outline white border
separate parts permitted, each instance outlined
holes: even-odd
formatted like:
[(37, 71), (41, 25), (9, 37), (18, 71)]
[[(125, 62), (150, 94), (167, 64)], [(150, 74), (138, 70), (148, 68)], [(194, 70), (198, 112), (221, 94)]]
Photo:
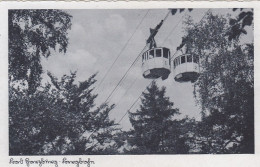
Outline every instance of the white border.
[[(114, 9), (120, 9), (129, 8), (133, 9), (148, 8), (236, 8), (254, 8), (254, 30), (255, 52), (255, 122), (255, 148), (256, 150), (254, 155), (137, 155), (139, 156), (134, 155), (128, 156), (124, 155), (98, 156), (65, 156), (69, 159), (75, 160), (80, 157), (84, 159), (89, 158), (95, 161), (95, 165), (91, 165), (94, 167), (99, 167), (116, 166), (120, 167), (151, 166), (184, 167), (188, 166), (209, 167), (215, 166), (244, 167), (244, 166), (255, 167), (260, 166), (260, 155), (259, 157), (260, 149), (260, 137), (258, 132), (260, 132), (260, 116), (258, 112), (260, 106), (259, 102), (260, 78), (260, 30), (260, 1), (242, 2), (227, 2), (223, 1), (219, 2), (190, 2), (186, 1), (172, 2), (168, 1), (156, 2), (106, 2), (48, 2), (44, 2), (0, 2), (0, 72), (0, 135), (0, 167), (6, 167), (10, 166), (15, 167), (24, 167), (27, 165), (9, 165), (8, 146), (8, 67), (8, 40), (7, 15), (8, 9), (45, 9), (49, 8), (62, 9), (105, 9), (109, 8)], [(42, 157), (46, 159), (55, 159), (61, 161), (64, 156), (23, 156), (26, 157), (30, 157), (30, 159), (38, 159)], [(59, 166), (71, 167), (70, 166), (76, 167), (76, 165), (63, 165), (59, 164)], [(49, 165), (43, 165), (43, 167), (47, 166)]]

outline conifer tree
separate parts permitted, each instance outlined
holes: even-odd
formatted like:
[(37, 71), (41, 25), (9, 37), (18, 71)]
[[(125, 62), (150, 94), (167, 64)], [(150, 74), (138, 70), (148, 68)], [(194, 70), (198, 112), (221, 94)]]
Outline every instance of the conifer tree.
[[(186, 141), (180, 142), (180, 132), (175, 128), (178, 121), (174, 120), (174, 115), (179, 114), (178, 109), (172, 107), (174, 104), (165, 95), (166, 87), (159, 89), (155, 82), (152, 82), (151, 86), (147, 87), (147, 93), (143, 92), (142, 95), (140, 108), (135, 112), (129, 112), (130, 117), (130, 121), (133, 127), (133, 128), (129, 133), (129, 137), (128, 141), (132, 148), (129, 152), (136, 154), (142, 154), (179, 153), (175, 148), (177, 143), (184, 145)], [(173, 136), (172, 132), (177, 132)]]

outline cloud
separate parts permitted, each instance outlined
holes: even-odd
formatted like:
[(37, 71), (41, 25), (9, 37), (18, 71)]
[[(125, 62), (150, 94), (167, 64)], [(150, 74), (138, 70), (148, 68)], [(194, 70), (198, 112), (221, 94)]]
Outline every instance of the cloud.
[(105, 22), (104, 27), (107, 31), (112, 32), (118, 33), (123, 32), (126, 30), (126, 23), (125, 19), (121, 16), (117, 14), (111, 14), (113, 15), (109, 15), (106, 19)]
[(96, 65), (97, 58), (90, 53), (86, 50), (82, 49), (80, 49), (74, 52), (69, 52), (66, 54), (59, 54), (49, 57), (47, 61), (43, 61), (43, 65), (44, 69), (49, 71), (53, 73), (55, 76), (60, 77), (65, 74), (71, 73), (69, 72), (71, 71), (77, 71), (77, 80), (84, 80), (88, 79), (88, 77), (94, 73), (95, 73), (94, 69), (95, 63)]
[(84, 28), (80, 23), (74, 23), (73, 25), (72, 23), (72, 27), (71, 29), (68, 33), (69, 39), (69, 48), (73, 48), (72, 49), (75, 47), (80, 48), (84, 48), (84, 47), (86, 40), (85, 38), (89, 35), (88, 34)]

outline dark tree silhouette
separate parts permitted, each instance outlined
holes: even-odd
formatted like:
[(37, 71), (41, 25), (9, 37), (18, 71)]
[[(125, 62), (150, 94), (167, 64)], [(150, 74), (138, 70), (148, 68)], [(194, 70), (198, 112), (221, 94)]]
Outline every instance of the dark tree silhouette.
[(180, 121), (174, 120), (174, 115), (178, 114), (178, 109), (173, 108), (173, 104), (165, 94), (165, 87), (159, 89), (155, 82), (152, 82), (151, 86), (147, 88), (147, 93), (143, 92), (141, 100), (142, 103), (139, 109), (135, 112), (129, 112), (130, 117), (130, 121), (133, 127), (133, 129), (129, 132), (129, 137), (128, 141), (132, 148), (131, 150), (126, 151), (126, 153), (139, 154), (155, 154), (178, 153), (186, 153), (190, 150), (187, 144), (186, 145), (186, 140), (181, 129), (181, 125)]
[(64, 154), (80, 154), (107, 154), (118, 151), (116, 145), (110, 143), (116, 136), (116, 130), (114, 121), (110, 121), (107, 116), (113, 107), (106, 104), (104, 104), (94, 109), (94, 100), (96, 99), (97, 95), (92, 94), (92, 87), (96, 80), (94, 79), (95, 75), (92, 76), (87, 80), (78, 84), (73, 83), (77, 73), (73, 73), (70, 75), (64, 75), (60, 81), (48, 72), (52, 82), (47, 84), (41, 90), (37, 90), (34, 94), (27, 96), (25, 91), (13, 88), (10, 89), (9, 114), (10, 112), (9, 133), (10, 139), (9, 143), (10, 149), (10, 155), (28, 155), (51, 154), (59, 155)]

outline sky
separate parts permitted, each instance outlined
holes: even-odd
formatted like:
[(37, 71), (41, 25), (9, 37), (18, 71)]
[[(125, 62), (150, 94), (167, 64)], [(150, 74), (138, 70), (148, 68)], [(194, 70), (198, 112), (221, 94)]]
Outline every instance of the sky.
[[(98, 72), (97, 78), (96, 88), (104, 76), (129, 39), (128, 45), (125, 48), (109, 73), (103, 82), (94, 92), (99, 94), (95, 102), (97, 106), (104, 102), (116, 85), (145, 46), (145, 43), (150, 34), (150, 28), (154, 28), (168, 13), (168, 9), (136, 9), (98, 10), (89, 9), (87, 10), (66, 10), (72, 17), (72, 29), (68, 31), (69, 43), (66, 54), (56, 53), (47, 59), (42, 59), (43, 68), (45, 72), (44, 77), (46, 79), (46, 70), (52, 72), (55, 76), (60, 77), (65, 74), (69, 74), (72, 71), (77, 71), (77, 81), (82, 81), (86, 80), (93, 74)], [(118, 122), (149, 84), (152, 80), (144, 79), (142, 75), (141, 60), (139, 60), (131, 69), (127, 75), (126, 79), (120, 84), (109, 100), (109, 104), (115, 104), (116, 106), (110, 113), (109, 118)], [(181, 83), (175, 82), (172, 73), (165, 81), (158, 80), (157, 85), (166, 87), (166, 94), (174, 104), (174, 108), (178, 108), (181, 114), (177, 118), (182, 118), (186, 116), (200, 120), (200, 106), (196, 104), (193, 94), (193, 86), (190, 82), (186, 83)], [(182, 37), (184, 36), (183, 23), (184, 18), (190, 15), (195, 22), (199, 22), (209, 9), (195, 9), (190, 12), (184, 12), (169, 16), (160, 29), (155, 38), (157, 46), (163, 46), (169, 48), (172, 56), (176, 49), (180, 45)], [(229, 13), (234, 16), (236, 13), (229, 9), (212, 9), (213, 14), (221, 14), (225, 15)], [(125, 130), (132, 128), (127, 114), (119, 125)], [(130, 112), (136, 111), (140, 104), (139, 100)], [(249, 41), (253, 39), (253, 34), (249, 33), (245, 39)], [(136, 28), (140, 23), (140, 27)]]

